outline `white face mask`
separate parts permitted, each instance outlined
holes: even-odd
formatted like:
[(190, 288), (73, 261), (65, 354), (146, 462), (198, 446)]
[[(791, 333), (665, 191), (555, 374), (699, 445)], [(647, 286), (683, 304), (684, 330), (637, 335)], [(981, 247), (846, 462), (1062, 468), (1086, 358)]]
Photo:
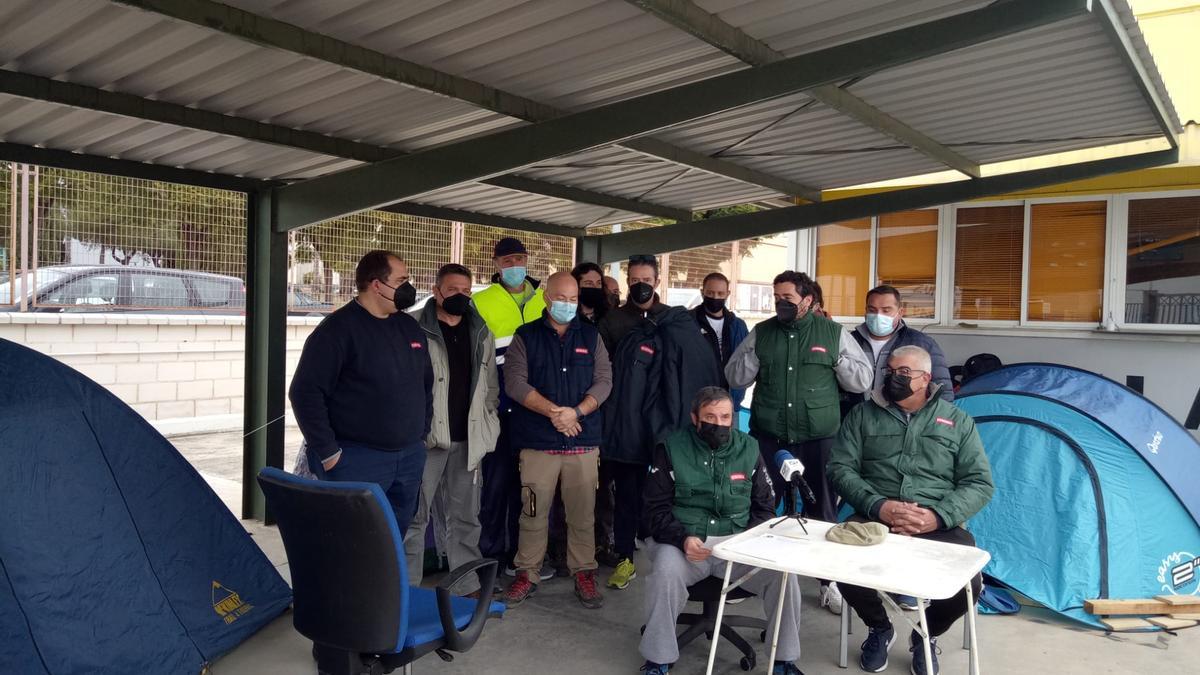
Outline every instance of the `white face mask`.
[(865, 321), (869, 332), (876, 337), (883, 337), (891, 334), (895, 328), (895, 317), (879, 314), (867, 313), (865, 319)]

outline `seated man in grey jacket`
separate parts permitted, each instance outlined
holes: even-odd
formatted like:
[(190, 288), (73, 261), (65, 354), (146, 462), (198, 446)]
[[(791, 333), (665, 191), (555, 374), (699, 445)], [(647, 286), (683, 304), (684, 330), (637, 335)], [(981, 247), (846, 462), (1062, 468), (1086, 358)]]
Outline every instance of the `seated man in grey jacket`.
[[(472, 279), (469, 269), (457, 264), (446, 264), (439, 270), (431, 299), (414, 314), (427, 337), (434, 375), (433, 392), (433, 416), (418, 508), (404, 539), (411, 585), (422, 581), (426, 526), (435, 497), (441, 497), (449, 527), (446, 533), (446, 546), (451, 570), (480, 557), (480, 493), (479, 466), (483, 457), (494, 449), (499, 430), (497, 410), (499, 395), (498, 374), (493, 362), (494, 339), (487, 326), (470, 302)], [(478, 594), (478, 578), (469, 574), (458, 590)]]

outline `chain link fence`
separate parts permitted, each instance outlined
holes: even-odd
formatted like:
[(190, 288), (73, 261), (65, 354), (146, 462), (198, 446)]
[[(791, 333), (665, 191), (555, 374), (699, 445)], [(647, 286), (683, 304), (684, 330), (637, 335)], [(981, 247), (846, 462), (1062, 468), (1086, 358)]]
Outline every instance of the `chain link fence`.
[[(246, 264), (246, 197), (242, 193), (70, 170), (0, 163), (0, 308), (51, 311), (147, 310), (169, 312), (234, 314), (244, 312)], [(430, 292), (439, 266), (459, 261), (471, 268), (478, 284), (491, 283), (493, 244), (503, 236), (519, 236), (530, 251), (530, 274), (539, 278), (572, 267), (575, 239), (375, 211), (366, 211), (289, 233), (288, 306), (291, 314), (308, 315), (329, 312), (355, 296), (354, 269), (363, 252), (381, 247), (403, 255), (419, 295)], [(22, 248), (28, 257), (28, 271), (21, 268)]]
[(7, 163), (0, 163), (0, 308), (12, 306), (15, 300), (14, 285), (11, 281), (15, 277), (17, 259), (17, 211), (14, 204), (13, 197), (17, 192), (16, 184), (17, 176), (14, 165)]

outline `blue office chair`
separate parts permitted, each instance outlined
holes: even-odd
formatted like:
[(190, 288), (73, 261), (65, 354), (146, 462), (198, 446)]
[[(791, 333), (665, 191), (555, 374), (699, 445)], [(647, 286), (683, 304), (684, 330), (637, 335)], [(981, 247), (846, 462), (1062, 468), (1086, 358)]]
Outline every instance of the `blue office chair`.
[[(379, 675), (401, 667), (410, 674), (412, 662), (433, 651), (448, 662), (454, 657), (448, 652), (465, 652), (475, 644), (489, 616), (502, 616), (504, 604), (491, 602), (498, 567), (496, 560), (480, 559), (453, 570), (435, 590), (409, 586), (403, 540), (390, 505), (380, 487), (374, 483), (307, 480), (274, 468), (266, 468), (257, 476), (270, 510), (276, 518), (289, 561), (294, 597), (294, 625), (297, 631), (314, 642), (313, 653), (319, 675)], [(449, 590), (470, 572), (480, 576), (480, 600), (452, 596)]]

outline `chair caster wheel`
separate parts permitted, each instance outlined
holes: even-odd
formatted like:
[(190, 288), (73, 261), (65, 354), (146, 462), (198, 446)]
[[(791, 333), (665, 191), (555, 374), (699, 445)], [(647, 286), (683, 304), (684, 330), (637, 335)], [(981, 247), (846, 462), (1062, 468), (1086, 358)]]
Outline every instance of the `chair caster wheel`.
[(767, 631), (764, 630), (760, 631), (760, 642), (764, 643), (765, 645), (766, 636), (766, 632)]
[(646, 627), (645, 625), (642, 625), (639, 630), (639, 633), (643, 635), (645, 635), (644, 634)]
[(748, 672), (754, 670), (756, 663), (756, 658), (752, 656), (748, 657), (742, 657), (739, 662), (740, 668), (744, 671)]

